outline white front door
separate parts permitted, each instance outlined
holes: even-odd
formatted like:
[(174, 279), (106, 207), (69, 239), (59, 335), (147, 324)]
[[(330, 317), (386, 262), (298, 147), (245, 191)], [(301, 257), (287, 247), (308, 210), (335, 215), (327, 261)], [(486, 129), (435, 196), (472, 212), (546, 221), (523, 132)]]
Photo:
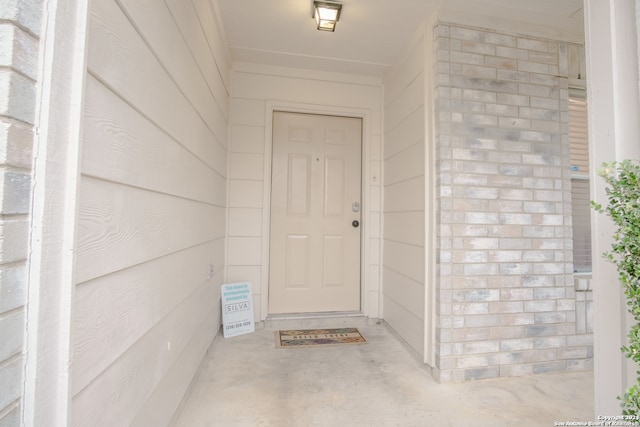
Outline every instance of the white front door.
[(360, 254), (361, 186), (361, 141), (362, 119), (293, 113), (275, 112), (273, 119), (273, 138), (269, 293), (269, 313), (282, 313), (345, 311), (360, 311)]

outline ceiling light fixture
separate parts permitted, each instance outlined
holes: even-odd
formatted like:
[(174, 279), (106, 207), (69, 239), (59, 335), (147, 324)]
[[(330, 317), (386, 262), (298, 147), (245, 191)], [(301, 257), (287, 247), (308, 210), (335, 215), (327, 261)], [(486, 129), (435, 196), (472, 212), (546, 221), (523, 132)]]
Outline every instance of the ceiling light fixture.
[(314, 11), (313, 16), (316, 22), (318, 30), (334, 32), (336, 23), (339, 20), (342, 6), (340, 3), (320, 1), (314, 1)]

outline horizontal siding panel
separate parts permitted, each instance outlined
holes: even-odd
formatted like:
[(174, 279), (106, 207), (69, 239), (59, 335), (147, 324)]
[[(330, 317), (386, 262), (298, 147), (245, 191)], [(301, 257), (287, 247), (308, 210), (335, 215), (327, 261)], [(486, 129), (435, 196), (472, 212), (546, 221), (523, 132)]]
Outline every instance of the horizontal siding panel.
[(276, 99), (281, 101), (307, 103), (312, 99), (314, 104), (331, 105), (342, 107), (353, 107), (360, 108), (364, 106), (371, 108), (380, 108), (380, 88), (374, 86), (353, 84), (310, 79), (241, 72), (235, 72), (234, 77), (234, 96), (238, 98), (253, 99)]
[(384, 90), (385, 108), (395, 101), (417, 76), (423, 73), (425, 61), (424, 52), (425, 44), (424, 37), (420, 37), (405, 58), (398, 64), (394, 67), (389, 76), (384, 81)]
[(22, 353), (24, 341), (25, 317), (24, 309), (22, 309), (9, 315), (0, 315), (0, 344), (0, 363), (17, 354)]
[(384, 212), (424, 211), (425, 203), (425, 190), (424, 177), (419, 177), (384, 187)]
[(394, 101), (385, 109), (384, 126), (385, 131), (393, 130), (397, 126), (407, 117), (424, 105), (425, 99), (425, 82), (422, 74), (419, 74), (398, 97), (395, 101)]
[(227, 268), (227, 283), (248, 282), (252, 284), (253, 298), (254, 319), (257, 323), (261, 320), (260, 313), (261, 308), (260, 304), (261, 298), (262, 274), (262, 266), (258, 265), (254, 266), (233, 266), (229, 265)]
[(413, 112), (397, 126), (392, 130), (388, 131), (385, 135), (384, 154), (384, 158), (387, 159), (415, 144), (420, 143), (424, 144), (425, 136), (425, 123), (424, 106)]
[[(208, 267), (209, 262), (221, 268), (224, 262), (224, 256), (212, 257), (214, 243), (207, 243), (147, 262), (119, 272), (90, 281), (78, 287), (75, 294), (73, 320), (73, 359), (72, 394), (76, 394), (86, 386), (156, 324), (184, 300), (198, 287), (207, 281)], [(224, 246), (224, 239), (220, 239), (214, 244)]]
[[(382, 85), (382, 78), (373, 75), (369, 75), (346, 72), (331, 72), (311, 67), (305, 68), (297, 68), (295, 64), (282, 66), (278, 65), (270, 65), (265, 62), (260, 63), (258, 62), (234, 62), (233, 69), (237, 72), (254, 73), (286, 77), (325, 81), (379, 87)], [(235, 53), (243, 50), (231, 48)], [(322, 63), (322, 58), (318, 60)]]
[(2, 391), (0, 394), (0, 410), (5, 408), (10, 404), (18, 399), (22, 396), (24, 361), (23, 357), (18, 357), (0, 367), (0, 384), (2, 387)]
[(15, 403), (9, 407), (3, 409), (4, 413), (0, 418), (0, 427), (12, 427), (21, 425), (22, 415), (23, 412), (21, 400)]
[(385, 239), (402, 242), (413, 245), (420, 246), (424, 246), (425, 219), (425, 215), (424, 211), (414, 211), (410, 212), (389, 212), (384, 215), (384, 233)]
[[(230, 57), (211, 2), (204, 0), (166, 0), (158, 3), (134, 0), (97, 0), (91, 3), (82, 170), (79, 200), (76, 279), (80, 282), (75, 292), (73, 327), (72, 425), (167, 425), (220, 325), (219, 287), (222, 282), (226, 257), (227, 152), (230, 109)], [(258, 112), (258, 120), (264, 122), (264, 102)], [(211, 263), (215, 273), (208, 280)]]
[(29, 235), (30, 219), (25, 216), (0, 216), (0, 264), (21, 263), (25, 261), (29, 255), (29, 239), (25, 237)]
[(382, 306), (384, 310), (383, 316), (388, 324), (422, 356), (424, 355), (424, 308), (425, 252), (424, 244), (425, 222), (425, 90), (425, 38), (423, 33), (401, 62), (397, 64), (385, 80), (384, 141), (384, 197), (383, 236), (384, 254), (382, 274), (383, 286)]
[(230, 180), (229, 185), (229, 207), (236, 208), (261, 208), (263, 201), (263, 181), (235, 180)]
[(383, 296), (384, 318), (386, 323), (400, 335), (420, 356), (424, 356), (424, 321), (414, 316), (403, 307), (387, 296)]
[(413, 178), (424, 176), (425, 168), (425, 161), (424, 144), (416, 144), (385, 161), (385, 185), (390, 185)]
[[(220, 25), (221, 21), (216, 15), (216, 10), (213, 3), (209, 0), (190, 0), (193, 6), (199, 22), (207, 40), (209, 46), (216, 61), (217, 68), (221, 78), (228, 92), (231, 85), (230, 70), (231, 59), (229, 51), (227, 47), (224, 30)], [(172, 0), (178, 7), (182, 7), (183, 0)], [(191, 23), (187, 23), (186, 26), (191, 26)]]
[(404, 275), (418, 282), (424, 282), (425, 270), (424, 247), (416, 246), (394, 241), (386, 240), (384, 242), (385, 258), (383, 262), (384, 267), (391, 269)]
[(198, 113), (175, 84), (114, 2), (110, 0), (100, 0), (92, 3), (92, 10), (89, 39), (91, 47), (88, 54), (88, 66), (92, 73), (108, 84), (115, 91), (161, 127), (175, 139), (182, 143), (197, 156), (218, 171), (224, 171), (226, 155), (225, 145), (227, 138), (227, 125), (222, 125), (212, 131), (202, 119), (201, 114), (207, 114), (206, 110)]
[(227, 268), (227, 283), (250, 282), (252, 286), (253, 298), (254, 320), (257, 322), (261, 321), (261, 305), (262, 269), (262, 265), (248, 266), (235, 266), (229, 265)]
[(226, 205), (226, 156), (215, 163), (221, 168), (217, 172), (128, 105), (93, 77), (88, 76), (85, 99), (82, 165), (83, 173), (88, 175), (156, 191), (180, 196), (222, 206)]
[(229, 265), (244, 266), (257, 265), (261, 265), (262, 243), (262, 237), (228, 237), (228, 256), (227, 260)]
[(25, 303), (27, 284), (27, 266), (23, 263), (9, 267), (4, 266), (0, 273), (0, 313), (4, 313), (17, 308), (22, 307)]
[(216, 26), (208, 2), (198, 1), (198, 11), (194, 7), (193, 2), (181, 0), (166, 0), (165, 2), (169, 8), (174, 19), (202, 74), (216, 102), (219, 106), (221, 114), (225, 117), (225, 121), (228, 121), (229, 101), (228, 77), (229, 59), (226, 48), (219, 50), (218, 43), (214, 46), (209, 45), (208, 33), (216, 33), (216, 35), (211, 34), (210, 38), (221, 39), (215, 30)]
[(364, 155), (368, 156), (372, 171), (377, 171), (380, 165), (380, 160), (382, 160), (382, 135), (380, 134), (370, 135), (370, 137), (365, 139), (364, 150)]
[(252, 290), (254, 295), (259, 294), (261, 290), (260, 285), (262, 274), (262, 266), (228, 266), (227, 279), (229, 283), (242, 282), (249, 281), (252, 285)]
[(262, 237), (262, 209), (238, 208), (230, 208), (228, 215), (229, 226), (228, 227), (228, 236), (234, 236), (257, 237)]
[(212, 312), (200, 327), (178, 359), (171, 366), (169, 370), (142, 407), (131, 425), (133, 427), (162, 426), (167, 425), (167, 420), (171, 419), (183, 398), (202, 361), (203, 357), (217, 333), (217, 329), (211, 328), (218, 316)]
[(130, 425), (141, 408), (186, 347), (196, 332), (211, 319), (212, 301), (218, 301), (220, 292), (216, 282), (212, 281), (203, 284), (175, 309), (158, 323), (143, 337), (139, 340), (121, 357), (72, 399), (71, 426), (100, 426), (109, 427), (119, 425)]
[(265, 150), (265, 128), (261, 126), (254, 126), (234, 125), (231, 129), (231, 144), (230, 151), (236, 153), (250, 153), (263, 154)]
[(405, 276), (387, 268), (383, 268), (383, 279), (385, 284), (384, 291), (385, 296), (392, 299), (418, 319), (423, 319), (425, 309), (424, 304), (425, 292), (424, 284), (411, 279)]
[(231, 153), (229, 157), (229, 179), (246, 180), (263, 180), (264, 178), (263, 170), (264, 162), (264, 157), (262, 154), (244, 153)]
[(225, 208), (146, 191), (85, 177), (80, 184), (79, 215), (77, 245), (77, 265), (76, 278), (79, 283), (193, 246), (222, 237), (225, 233)]
[[(137, 0), (120, 0), (119, 2), (127, 14), (149, 45), (153, 46), (154, 53), (188, 100), (200, 114), (202, 118), (215, 133), (217, 129), (223, 129), (226, 125), (227, 119), (224, 115), (205, 79), (202, 71), (194, 58), (165, 2), (144, 2)], [(217, 135), (222, 144), (226, 139), (221, 135)], [(190, 6), (183, 6), (185, 10)]]
[(261, 127), (264, 128), (265, 124), (266, 106), (266, 102), (263, 100), (249, 99), (234, 99), (231, 100), (231, 119), (233, 125), (241, 125)]

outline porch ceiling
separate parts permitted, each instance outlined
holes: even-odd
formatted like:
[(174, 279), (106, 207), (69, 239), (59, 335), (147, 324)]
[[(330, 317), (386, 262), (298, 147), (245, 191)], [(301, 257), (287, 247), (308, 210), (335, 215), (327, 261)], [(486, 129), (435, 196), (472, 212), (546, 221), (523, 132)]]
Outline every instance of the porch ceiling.
[(467, 16), (467, 22), (511, 22), (514, 28), (525, 28), (515, 24), (521, 24), (529, 28), (536, 26), (551, 37), (572, 40), (579, 38), (583, 31), (582, 0), (342, 0), (343, 11), (334, 33), (316, 31), (311, 14), (313, 0), (215, 0), (218, 6), (232, 58), (236, 61), (305, 68), (327, 71), (383, 76), (399, 58), (405, 45), (430, 12), (439, 9), (444, 17), (454, 15)]

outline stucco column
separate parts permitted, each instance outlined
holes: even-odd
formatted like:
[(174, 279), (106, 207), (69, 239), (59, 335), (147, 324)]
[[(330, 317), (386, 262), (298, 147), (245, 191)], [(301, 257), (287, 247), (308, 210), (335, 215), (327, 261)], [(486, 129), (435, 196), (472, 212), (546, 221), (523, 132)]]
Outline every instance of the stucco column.
[[(596, 175), (603, 162), (633, 158), (640, 158), (640, 111), (638, 77), (638, 58), (635, 2), (627, 0), (585, 0), (585, 18), (589, 115), (589, 139), (592, 198), (600, 202), (606, 202), (603, 180)], [(620, 350), (626, 339), (628, 324), (624, 296), (614, 265), (602, 258), (601, 254), (609, 249), (614, 228), (609, 218), (601, 214), (592, 214), (593, 281), (594, 285), (594, 337), (595, 415), (612, 415), (621, 413), (620, 402), (616, 399), (635, 379), (635, 367), (627, 362)]]

